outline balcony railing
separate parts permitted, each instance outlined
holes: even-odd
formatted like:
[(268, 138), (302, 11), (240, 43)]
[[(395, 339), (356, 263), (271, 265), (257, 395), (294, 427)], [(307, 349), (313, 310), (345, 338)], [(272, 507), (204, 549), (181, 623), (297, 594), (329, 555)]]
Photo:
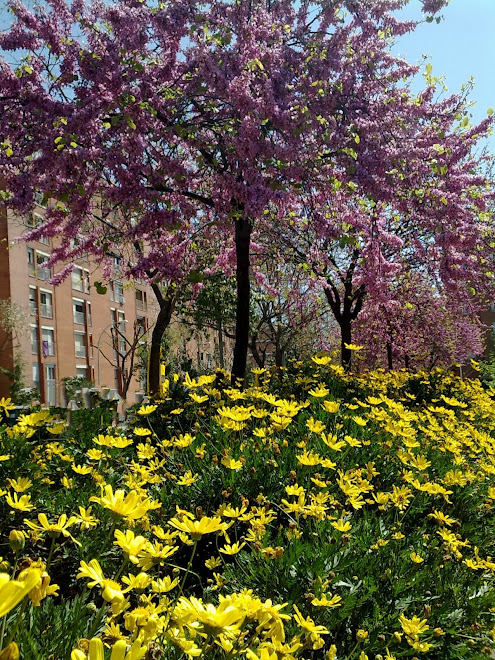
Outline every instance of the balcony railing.
[(41, 267), (38, 266), (37, 271), (37, 275), (38, 279), (44, 280), (48, 280), (50, 277), (50, 269)]

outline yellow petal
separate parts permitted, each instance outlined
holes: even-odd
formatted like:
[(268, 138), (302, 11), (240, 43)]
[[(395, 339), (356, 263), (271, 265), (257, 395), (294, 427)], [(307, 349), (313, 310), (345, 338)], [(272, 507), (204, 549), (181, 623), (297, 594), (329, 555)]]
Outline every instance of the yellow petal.
[(40, 582), (41, 576), (40, 571), (36, 569), (27, 569), (22, 572), (19, 580), (10, 580), (8, 574), (0, 574), (0, 617), (2, 617), (15, 607), (28, 593), (33, 588)]
[(87, 660), (87, 656), (86, 655), (83, 651), (76, 649), (72, 651), (71, 656), (71, 660)]
[(118, 640), (113, 646), (110, 660), (124, 660), (126, 651), (126, 640)]
[(104, 650), (102, 641), (98, 638), (94, 638), (90, 640), (89, 649), (89, 660), (104, 660)]

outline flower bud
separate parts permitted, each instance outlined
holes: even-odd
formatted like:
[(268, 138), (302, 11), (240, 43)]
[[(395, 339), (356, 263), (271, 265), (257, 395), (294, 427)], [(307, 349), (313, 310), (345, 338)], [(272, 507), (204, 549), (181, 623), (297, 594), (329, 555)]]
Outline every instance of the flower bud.
[(12, 642), (0, 652), (0, 660), (18, 660), (19, 656), (19, 652), (17, 644), (14, 642)]
[(369, 634), (368, 631), (361, 629), (359, 629), (356, 634), (356, 637), (357, 641), (365, 641), (368, 637)]
[(9, 542), (10, 546), (14, 553), (16, 553), (23, 549), (25, 545), (25, 537), (22, 531), (16, 530), (11, 530), (9, 537)]

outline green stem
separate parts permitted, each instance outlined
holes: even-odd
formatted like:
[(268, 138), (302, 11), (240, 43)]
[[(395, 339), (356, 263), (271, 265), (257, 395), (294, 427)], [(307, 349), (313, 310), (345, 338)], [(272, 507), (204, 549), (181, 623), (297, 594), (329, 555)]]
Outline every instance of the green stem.
[(198, 542), (197, 539), (194, 544), (190, 558), (185, 572), (179, 588), (178, 594), (172, 603), (168, 606), (168, 615), (164, 626), (163, 627), (164, 632), (168, 629), (168, 625), (170, 621), (173, 609), (178, 601), (183, 592), (183, 588), (188, 574), (189, 574), (195, 554)]
[(3, 642), (5, 631), (6, 626), (7, 614), (5, 614), (2, 620), (2, 625), (0, 633), (0, 652), (3, 648)]
[(121, 566), (114, 579), (117, 582), (122, 573), (128, 561), (128, 557), (126, 557), (123, 562)]
[(102, 545), (96, 557), (94, 558), (97, 560), (99, 559), (103, 551), (107, 545), (109, 541), (113, 538), (117, 523), (117, 522), (118, 521), (114, 520), (108, 536), (107, 537), (105, 541)]
[[(3, 648), (3, 641), (5, 633), (7, 618), (7, 614), (3, 617), (2, 622), (2, 624), (0, 632), (0, 652)], [(16, 552), (14, 564), (12, 571), (12, 579), (15, 579), (16, 572), (18, 564), (18, 552)]]
[(18, 629), (28, 604), (30, 601), (28, 595), (23, 600), (21, 608), (18, 614), (13, 628), (7, 639), (6, 646), (8, 646), (13, 639)]
[(49, 553), (46, 564), (46, 572), (48, 573), (52, 558), (54, 550), (56, 539), (55, 535), (52, 539), (51, 545)]
[(98, 612), (88, 633), (86, 638), (90, 639), (93, 637), (101, 623), (101, 621), (108, 605), (106, 601), (104, 601)]
[(179, 592), (176, 600), (178, 600), (182, 594), (185, 581), (192, 565), (192, 564), (195, 554), (198, 542), (197, 539), (194, 543), (193, 549), (185, 572), (179, 588)]

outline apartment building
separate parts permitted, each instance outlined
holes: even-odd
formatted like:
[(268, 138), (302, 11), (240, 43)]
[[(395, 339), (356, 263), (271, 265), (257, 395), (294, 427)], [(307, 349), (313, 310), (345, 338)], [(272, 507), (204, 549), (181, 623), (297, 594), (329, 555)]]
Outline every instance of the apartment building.
[[(45, 238), (39, 241), (15, 242), (26, 230), (42, 222), (44, 210), (40, 201), (33, 213), (26, 217), (20, 217), (0, 207), (0, 300), (10, 300), (20, 312), (21, 321), (8, 339), (0, 356), (0, 367), (11, 370), (16, 362), (23, 366), (23, 381), (27, 387), (37, 387), (41, 403), (48, 405), (65, 405), (62, 379), (75, 376), (87, 378), (103, 393), (122, 394), (123, 380), (129, 367), (132, 345), (139, 353), (147, 339), (146, 330), (153, 325), (156, 315), (156, 308), (151, 288), (143, 282), (128, 282), (120, 276), (120, 255), (114, 254), (114, 279), (105, 285), (108, 291), (99, 294), (91, 283), (102, 280), (101, 269), (88, 258), (79, 258), (69, 278), (54, 288), (48, 281), (53, 273), (43, 265), (56, 243), (56, 239)], [(131, 379), (126, 401), (131, 405), (143, 391), (145, 373), (139, 373)], [(10, 381), (6, 374), (0, 374), (0, 396), (8, 396)], [(5, 330), (0, 328), (0, 334), (5, 335)]]

